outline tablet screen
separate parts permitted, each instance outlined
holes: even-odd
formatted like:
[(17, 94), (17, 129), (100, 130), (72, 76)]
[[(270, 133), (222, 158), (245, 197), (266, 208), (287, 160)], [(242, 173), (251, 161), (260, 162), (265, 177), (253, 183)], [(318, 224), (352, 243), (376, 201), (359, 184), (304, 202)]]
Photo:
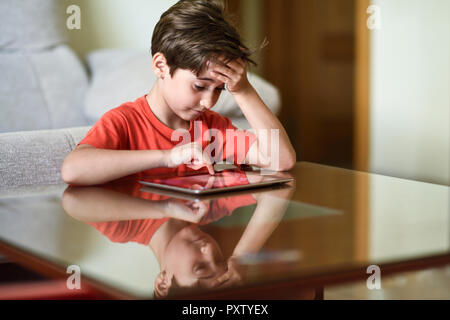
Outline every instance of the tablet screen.
[(157, 184), (167, 185), (177, 187), (188, 189), (197, 190), (213, 189), (227, 187), (243, 185), (249, 184), (246, 174), (243, 172), (222, 172), (212, 175), (208, 174), (204, 174), (189, 176), (181, 176), (166, 178), (145, 179), (145, 182), (149, 182)]
[(188, 176), (182, 176), (159, 178), (144, 178), (142, 182), (150, 184), (154, 186), (160, 185), (161, 186), (168, 186), (190, 190), (205, 190), (229, 188), (230, 187), (244, 186), (263, 182), (276, 181), (280, 180), (280, 177), (265, 175), (261, 175), (257, 172), (237, 171), (224, 171), (213, 175), (207, 174), (203, 174)]

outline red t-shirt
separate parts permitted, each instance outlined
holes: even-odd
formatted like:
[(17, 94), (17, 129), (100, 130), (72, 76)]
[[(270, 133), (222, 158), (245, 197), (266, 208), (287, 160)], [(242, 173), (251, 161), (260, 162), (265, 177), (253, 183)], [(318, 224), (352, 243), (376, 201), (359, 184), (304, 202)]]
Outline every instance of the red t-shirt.
[[(222, 155), (221, 159), (232, 161), (236, 164), (242, 164), (251, 145), (256, 139), (255, 135), (247, 131), (237, 129), (228, 118), (210, 110), (206, 111), (190, 123), (190, 141), (184, 141), (180, 135), (176, 141), (171, 140), (174, 130), (168, 127), (157, 118), (152, 111), (144, 95), (135, 101), (125, 103), (120, 106), (105, 113), (102, 117), (89, 131), (86, 136), (79, 144), (88, 144), (99, 149), (124, 150), (169, 150), (176, 146), (182, 141), (186, 143), (196, 141), (201, 143), (203, 150), (216, 139), (214, 131), (207, 131), (212, 128), (219, 131), (223, 140), (217, 140), (215, 151)], [(156, 168), (145, 171), (145, 174), (152, 175), (179, 173), (194, 171), (185, 165), (181, 165), (177, 168)], [(234, 132), (233, 141), (227, 141), (227, 130)]]

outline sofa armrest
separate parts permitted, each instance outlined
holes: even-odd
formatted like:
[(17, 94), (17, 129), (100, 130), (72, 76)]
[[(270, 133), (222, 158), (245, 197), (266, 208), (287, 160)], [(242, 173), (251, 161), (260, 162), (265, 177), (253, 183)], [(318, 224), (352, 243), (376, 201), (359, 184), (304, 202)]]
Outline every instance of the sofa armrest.
[(0, 191), (27, 186), (38, 186), (59, 184), (63, 183), (60, 172), (62, 164), (66, 156), (74, 149), (76, 145), (86, 134), (90, 127), (80, 127), (76, 128), (59, 129), (5, 133), (0, 134)]

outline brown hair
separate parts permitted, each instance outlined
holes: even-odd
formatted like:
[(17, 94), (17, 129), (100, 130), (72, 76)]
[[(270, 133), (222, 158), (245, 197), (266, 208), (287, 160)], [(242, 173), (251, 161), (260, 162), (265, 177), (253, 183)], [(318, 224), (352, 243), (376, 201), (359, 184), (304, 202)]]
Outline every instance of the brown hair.
[(159, 52), (164, 54), (172, 77), (177, 68), (190, 70), (198, 76), (208, 61), (219, 62), (216, 57), (225, 56), (225, 63), (240, 58), (256, 66), (256, 63), (249, 58), (256, 50), (252, 51), (242, 43), (240, 35), (235, 28), (228, 20), (226, 13), (226, 4), (221, 0), (181, 0), (163, 13), (153, 32), (151, 52), (153, 55)]

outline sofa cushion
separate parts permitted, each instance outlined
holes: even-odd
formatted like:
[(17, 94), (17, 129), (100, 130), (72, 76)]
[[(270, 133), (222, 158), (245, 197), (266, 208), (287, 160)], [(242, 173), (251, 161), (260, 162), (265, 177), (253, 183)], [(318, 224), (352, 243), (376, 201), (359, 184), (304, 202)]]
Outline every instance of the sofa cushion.
[(0, 192), (23, 186), (40, 185), (47, 185), (63, 183), (60, 172), (62, 164), (66, 156), (74, 149), (76, 145), (86, 134), (90, 127), (79, 127), (75, 128), (54, 130), (26, 131), (22, 132), (4, 133), (0, 134), (0, 148), (1, 152), (0, 165)]
[(0, 50), (39, 50), (60, 44), (64, 42), (66, 38), (65, 11), (64, 1), (52, 0), (0, 0)]
[(0, 50), (0, 106), (3, 114), (0, 120), (0, 132), (5, 132), (27, 130), (33, 130), (82, 126), (87, 124), (82, 108), (82, 102), (87, 89), (88, 83), (87, 75), (83, 66), (69, 46), (65, 45), (60, 45), (45, 50), (35, 51), (14, 51)]
[[(118, 106), (127, 101), (133, 101), (139, 97), (148, 93), (151, 89), (156, 79), (152, 69), (152, 58), (150, 54), (136, 52), (125, 50), (99, 50), (87, 56), (88, 66), (92, 75), (92, 80), (91, 85), (86, 95), (85, 106), (85, 113), (90, 123), (94, 123), (105, 113), (109, 110)], [(248, 123), (229, 92), (225, 90), (222, 94), (213, 110), (221, 114), (230, 118), (237, 127), (249, 128)], [(277, 114), (280, 108), (280, 96), (277, 88), (255, 74), (249, 73), (249, 80), (260, 95), (263, 100), (272, 111)]]
[(150, 54), (142, 55), (133, 51), (117, 49), (112, 51), (107, 49), (93, 52), (87, 56), (88, 69), (91, 75), (91, 83), (86, 95), (84, 107), (84, 113), (90, 124), (94, 123), (106, 112), (121, 105), (122, 103), (135, 100), (139, 97), (149, 92), (155, 80), (155, 77), (151, 67), (151, 58)]

